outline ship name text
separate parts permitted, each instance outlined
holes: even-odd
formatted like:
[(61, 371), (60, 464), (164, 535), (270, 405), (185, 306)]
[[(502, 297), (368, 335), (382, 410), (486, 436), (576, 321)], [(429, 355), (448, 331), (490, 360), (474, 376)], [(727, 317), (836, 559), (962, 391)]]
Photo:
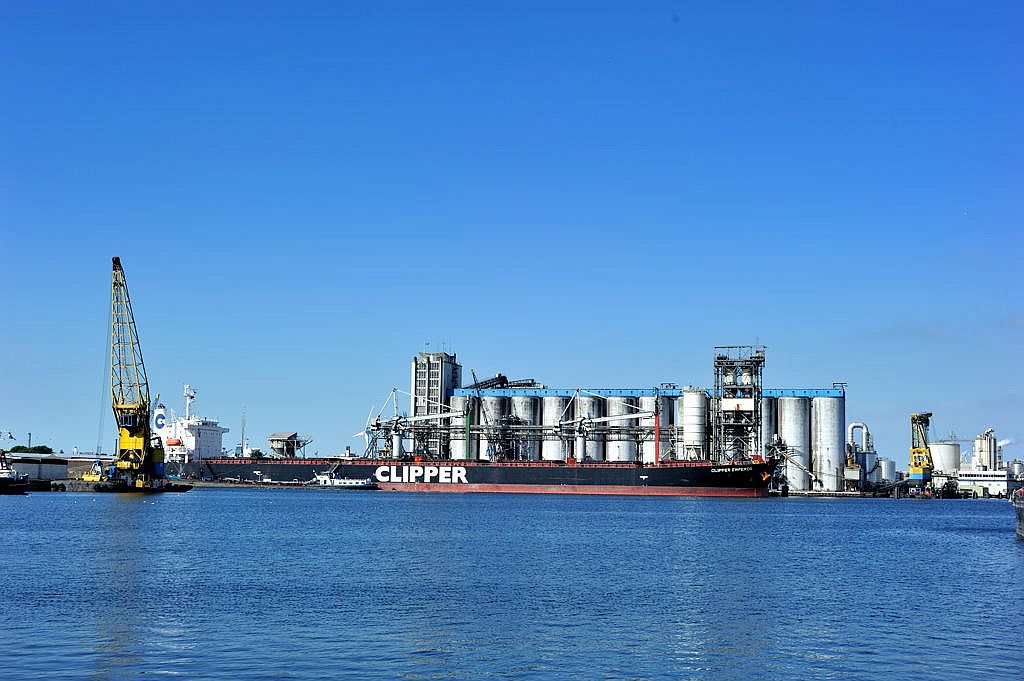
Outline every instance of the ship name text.
[(462, 467), (442, 466), (379, 466), (375, 472), (375, 477), (378, 482), (389, 483), (404, 483), (427, 482), (458, 484), (467, 484), (466, 469)]

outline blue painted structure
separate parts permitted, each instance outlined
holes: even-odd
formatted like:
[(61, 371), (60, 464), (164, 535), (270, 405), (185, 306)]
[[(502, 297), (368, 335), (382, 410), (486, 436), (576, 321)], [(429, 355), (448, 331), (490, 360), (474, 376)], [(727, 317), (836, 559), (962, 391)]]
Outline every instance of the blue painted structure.
[[(679, 397), (684, 391), (679, 388), (583, 388), (575, 389), (553, 388), (510, 388), (477, 390), (466, 388), (452, 390), (456, 396), (501, 396), (505, 397), (518, 396), (544, 397), (546, 396), (573, 397), (577, 392), (605, 397), (613, 396), (632, 397), (654, 396)], [(841, 388), (829, 388), (799, 389), (787, 388), (785, 389), (764, 389), (761, 394), (765, 397), (843, 397), (846, 391)]]

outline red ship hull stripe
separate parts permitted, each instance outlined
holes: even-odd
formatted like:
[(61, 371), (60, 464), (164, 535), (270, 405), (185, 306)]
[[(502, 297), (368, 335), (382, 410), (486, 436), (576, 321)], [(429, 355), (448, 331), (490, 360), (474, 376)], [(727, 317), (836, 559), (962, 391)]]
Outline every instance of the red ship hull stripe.
[(465, 484), (411, 483), (400, 483), (380, 482), (380, 489), (387, 491), (424, 492), (460, 492), (552, 494), (652, 496), (681, 496), (765, 497), (769, 494), (766, 488), (706, 487), (642, 486), (622, 485), (566, 485), (469, 483)]

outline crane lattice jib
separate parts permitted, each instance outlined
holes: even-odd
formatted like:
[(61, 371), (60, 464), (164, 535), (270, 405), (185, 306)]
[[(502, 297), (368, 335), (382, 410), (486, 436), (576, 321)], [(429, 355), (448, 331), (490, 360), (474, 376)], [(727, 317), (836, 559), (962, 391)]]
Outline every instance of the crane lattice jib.
[(126, 471), (140, 471), (146, 467), (150, 452), (149, 442), (150, 438), (149, 420), (150, 398), (147, 378), (133, 312), (124, 274), (119, 258), (113, 257), (111, 309), (111, 403), (119, 433), (116, 467)]
[(150, 398), (146, 373), (130, 298), (123, 270), (119, 258), (113, 257), (111, 309), (111, 383), (112, 406), (115, 410), (136, 411), (143, 409), (148, 413)]

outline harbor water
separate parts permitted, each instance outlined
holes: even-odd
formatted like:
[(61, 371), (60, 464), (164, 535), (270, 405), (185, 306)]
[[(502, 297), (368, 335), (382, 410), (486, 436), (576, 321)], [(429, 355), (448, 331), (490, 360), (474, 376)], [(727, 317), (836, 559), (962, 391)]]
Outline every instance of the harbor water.
[(935, 501), (844, 499), (727, 499), (386, 493), (324, 490), (228, 489), (159, 496), (42, 493), (0, 499), (0, 571), (4, 584), (0, 647), (5, 679), (187, 678), (192, 679), (755, 679), (824, 678), (1021, 679), (1024, 662), (1024, 542), (1015, 539), (1013, 507), (1004, 501)]

